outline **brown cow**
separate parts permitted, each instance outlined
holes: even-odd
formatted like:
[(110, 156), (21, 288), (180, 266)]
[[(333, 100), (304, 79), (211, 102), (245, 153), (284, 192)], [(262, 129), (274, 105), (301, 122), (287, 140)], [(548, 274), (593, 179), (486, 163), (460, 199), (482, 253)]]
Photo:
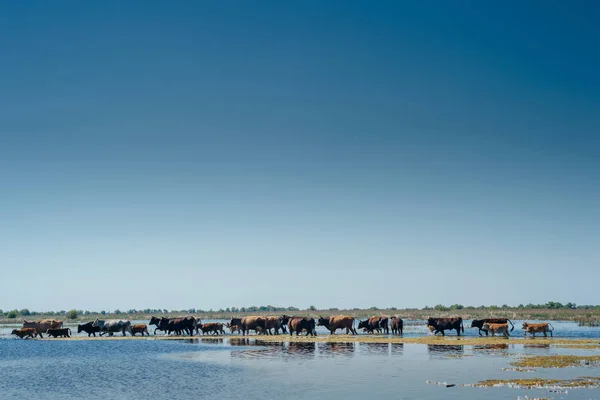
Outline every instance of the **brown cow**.
[(32, 328), (37, 330), (40, 332), (45, 332), (49, 329), (55, 329), (63, 327), (63, 321), (52, 319), (44, 319), (46, 320), (32, 321), (23, 320), (22, 328)]
[(149, 335), (149, 333), (147, 329), (147, 325), (145, 324), (134, 324), (136, 325), (132, 325), (132, 336), (135, 336), (136, 333), (140, 333), (142, 337), (143, 335), (144, 337), (144, 332), (148, 337)]
[(404, 335), (403, 334), (403, 321), (399, 316), (395, 316), (391, 318), (391, 326), (392, 334)]
[(330, 334), (334, 334), (337, 329), (346, 329), (346, 334), (352, 333), (354, 335), (358, 334), (354, 326), (354, 318), (349, 316), (332, 316), (327, 318), (319, 317), (317, 324), (319, 326), (323, 326), (330, 331)]
[(71, 333), (71, 332), (70, 328), (49, 328), (45, 333), (55, 338), (60, 337), (66, 337), (66, 338), (70, 337)]
[(380, 317), (372, 317), (367, 320), (363, 321), (359, 321), (358, 329), (363, 328), (366, 332), (370, 333), (374, 333), (375, 330), (378, 333), (382, 333), (389, 334), (388, 320), (388, 316), (382, 316)]
[(285, 326), (283, 322), (282, 317), (276, 316), (269, 316), (265, 317), (266, 322), (266, 326), (265, 327), (268, 334), (271, 334), (271, 329), (275, 330), (274, 331), (274, 334), (278, 335), (279, 334), (279, 330), (284, 328), (283, 327)]
[(223, 328), (223, 324), (221, 323), (211, 322), (213, 323), (206, 323), (199, 325), (199, 327), (202, 331), (203, 335), (207, 333), (213, 333), (216, 335), (221, 334), (225, 334), (225, 332)]
[(246, 335), (251, 329), (258, 333), (262, 333), (266, 331), (266, 318), (259, 316), (249, 316), (241, 318), (241, 324), (240, 324), (242, 331), (242, 335)]
[(11, 334), (17, 335), (18, 337), (22, 339), (25, 337), (29, 337), (34, 338), (39, 334), (40, 337), (43, 338), (42, 333), (34, 328), (24, 328), (19, 330), (15, 329), (12, 330)]
[(496, 332), (502, 333), (507, 339), (509, 336), (509, 332), (508, 325), (507, 323), (501, 324), (503, 323), (484, 323), (481, 329), (486, 332), (489, 331), (494, 337)]
[(302, 331), (306, 331), (306, 336), (310, 335), (312, 336), (316, 336), (315, 323), (314, 319), (306, 317), (288, 317), (288, 329), (291, 337), (294, 332), (296, 332), (297, 337)]
[(549, 323), (533, 323), (523, 322), (522, 328), (524, 331), (524, 337), (529, 332), (534, 338), (536, 333), (543, 333), (546, 338), (549, 332), (552, 338), (553, 333), (554, 327)]

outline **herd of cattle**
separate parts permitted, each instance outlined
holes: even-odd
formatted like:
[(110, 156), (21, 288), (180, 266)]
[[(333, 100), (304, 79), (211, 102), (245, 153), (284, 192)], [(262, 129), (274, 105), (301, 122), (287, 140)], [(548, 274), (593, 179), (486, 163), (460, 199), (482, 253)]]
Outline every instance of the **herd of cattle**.
[[(226, 327), (231, 333), (246, 335), (253, 331), (257, 334), (269, 335), (282, 333), (291, 335), (295, 333), (316, 336), (316, 326), (322, 326), (333, 334), (340, 329), (347, 334), (358, 335), (355, 327), (357, 320), (349, 316), (320, 317), (316, 320), (308, 317), (282, 315), (280, 316), (251, 316), (239, 318), (233, 318), (226, 324), (214, 322), (202, 323), (200, 319), (192, 316), (174, 318), (158, 317), (151, 317), (149, 324), (155, 326), (154, 335), (161, 331), (168, 335), (172, 334), (181, 335), (207, 334), (224, 335)], [(127, 320), (101, 320), (97, 319), (77, 326), (77, 333), (86, 332), (88, 336), (104, 335), (113, 336), (114, 333), (121, 332), (124, 337), (128, 333), (134, 337), (137, 333), (150, 336), (147, 324), (132, 324)], [(22, 329), (14, 329), (11, 333), (21, 338), (34, 338), (46, 334), (50, 337), (71, 337), (71, 329), (63, 327), (63, 321), (51, 319), (36, 321), (24, 320)], [(403, 335), (403, 320), (399, 317), (378, 316), (363, 321), (358, 320), (357, 328), (367, 333), (389, 334), (391, 329), (392, 334)], [(491, 333), (493, 337), (497, 333), (507, 337), (514, 327), (511, 321), (505, 318), (474, 319), (471, 324), (471, 328), (478, 328), (479, 335)], [(444, 318), (428, 318), (426, 325), (432, 334), (440, 333), (445, 336), (445, 331), (456, 330), (458, 336), (465, 332), (462, 317), (446, 317)], [(522, 326), (525, 335), (529, 332), (533, 337), (537, 333), (552, 334), (554, 328), (548, 323), (530, 323), (524, 322)]]

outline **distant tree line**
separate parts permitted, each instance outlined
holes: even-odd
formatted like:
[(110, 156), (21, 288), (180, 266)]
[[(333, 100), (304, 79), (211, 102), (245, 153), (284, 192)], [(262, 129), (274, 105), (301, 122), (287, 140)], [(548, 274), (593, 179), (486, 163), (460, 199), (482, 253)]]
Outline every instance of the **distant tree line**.
[[(191, 314), (214, 313), (241, 313), (264, 312), (296, 312), (301, 310), (296, 307), (280, 307), (269, 305), (265, 306), (233, 307), (221, 308), (217, 310), (210, 309), (206, 310), (193, 308), (177, 310), (157, 309), (146, 308), (146, 309), (136, 309), (122, 310), (118, 309), (111, 311), (104, 310), (100, 311), (78, 310), (74, 309), (67, 311), (66, 310), (41, 312), (31, 311), (27, 309), (4, 311), (0, 309), (0, 316), (4, 316), (10, 319), (14, 319), (19, 317), (40, 316), (58, 316), (70, 319), (75, 319), (79, 316), (89, 315), (124, 314), (166, 314), (170, 313)], [(564, 304), (552, 301), (542, 304), (520, 304), (517, 306), (511, 306), (504, 304), (501, 306), (494, 305), (466, 306), (460, 304), (446, 305), (439, 304), (432, 307), (426, 306), (420, 310), (448, 311), (468, 309), (473, 310), (530, 309), (600, 309), (600, 305), (577, 305), (571, 302)], [(381, 310), (389, 310), (396, 311), (397, 307), (381, 308), (373, 306), (367, 309), (372, 311)], [(312, 304), (308, 309), (310, 312), (320, 310)], [(327, 309), (329, 311), (340, 311), (336, 307)], [(354, 311), (359, 311), (359, 308), (353, 308)]]

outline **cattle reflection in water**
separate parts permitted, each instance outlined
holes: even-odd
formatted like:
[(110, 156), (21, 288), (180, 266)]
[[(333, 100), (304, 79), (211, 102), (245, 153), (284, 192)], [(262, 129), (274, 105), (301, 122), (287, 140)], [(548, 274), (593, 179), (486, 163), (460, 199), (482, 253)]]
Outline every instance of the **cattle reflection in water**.
[(434, 345), (428, 344), (427, 346), (430, 357), (443, 357), (460, 356), (464, 354), (464, 345)]
[(320, 355), (325, 356), (348, 356), (350, 357), (354, 355), (355, 351), (356, 344), (352, 342), (331, 342), (329, 343), (319, 343), (318, 349)]
[(390, 344), (386, 343), (360, 343), (358, 348), (362, 351), (360, 352), (365, 352), (371, 354), (388, 355), (390, 351)]
[(201, 343), (206, 344), (223, 344), (224, 342), (223, 338), (200, 338)]
[(282, 349), (289, 356), (298, 357), (303, 358), (314, 357), (316, 352), (316, 343), (312, 342), (300, 343), (294, 342), (287, 343), (287, 346)]
[(251, 342), (249, 338), (237, 337), (233, 337), (229, 338), (229, 344), (232, 346), (249, 346), (252, 344), (254, 344), (254, 342), (251, 343)]
[(479, 346), (474, 346), (472, 349), (474, 353), (482, 353), (494, 355), (506, 355), (510, 354), (508, 353), (509, 345), (505, 343), (503, 344), (494, 344)]

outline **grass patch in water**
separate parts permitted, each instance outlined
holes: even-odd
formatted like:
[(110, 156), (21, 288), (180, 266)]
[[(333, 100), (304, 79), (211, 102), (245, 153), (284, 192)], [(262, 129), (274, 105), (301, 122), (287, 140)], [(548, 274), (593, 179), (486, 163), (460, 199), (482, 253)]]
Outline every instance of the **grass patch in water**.
[(561, 368), (583, 366), (591, 365), (596, 367), (600, 362), (600, 356), (585, 356), (563, 355), (554, 355), (550, 356), (528, 356), (523, 358), (510, 364), (516, 367), (527, 368)]
[(483, 387), (508, 387), (522, 389), (531, 389), (535, 388), (540, 389), (548, 389), (555, 390), (560, 389), (565, 390), (565, 389), (588, 388), (593, 389), (600, 388), (600, 377), (580, 377), (578, 378), (564, 380), (556, 379), (533, 378), (527, 379), (506, 379), (508, 380), (496, 379), (485, 380), (474, 384), (465, 384), (460, 386)]

